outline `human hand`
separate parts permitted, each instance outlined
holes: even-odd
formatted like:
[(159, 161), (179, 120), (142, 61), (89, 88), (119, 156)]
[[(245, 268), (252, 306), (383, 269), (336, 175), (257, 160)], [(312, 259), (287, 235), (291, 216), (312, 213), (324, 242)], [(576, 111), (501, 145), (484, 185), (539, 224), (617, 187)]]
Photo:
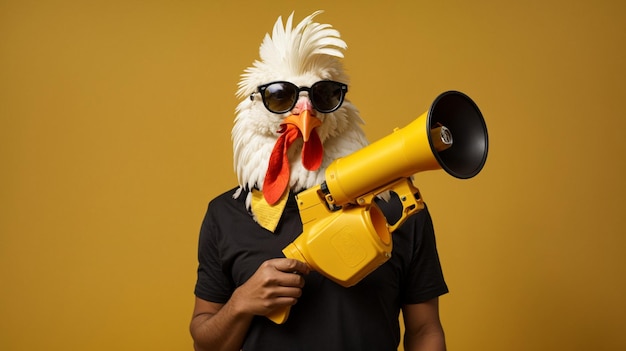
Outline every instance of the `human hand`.
[(308, 274), (310, 270), (306, 264), (298, 260), (285, 258), (269, 259), (262, 263), (255, 273), (245, 283), (235, 290), (231, 298), (231, 303), (239, 312), (248, 314), (265, 316), (279, 308), (294, 305), (301, 295), (304, 284), (304, 278), (301, 276)]

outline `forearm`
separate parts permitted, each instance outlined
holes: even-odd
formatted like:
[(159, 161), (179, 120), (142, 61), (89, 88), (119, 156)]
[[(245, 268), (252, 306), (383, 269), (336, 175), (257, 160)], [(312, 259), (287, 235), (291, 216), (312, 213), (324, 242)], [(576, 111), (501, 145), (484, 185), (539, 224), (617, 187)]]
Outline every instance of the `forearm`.
[(304, 283), (303, 275), (308, 274), (309, 268), (305, 263), (292, 259), (278, 258), (263, 262), (251, 278), (235, 290), (225, 304), (210, 302), (197, 297), (190, 328), (196, 351), (218, 350), (240, 350), (254, 316), (265, 316), (279, 308), (293, 305), (301, 294)]
[(406, 332), (404, 336), (404, 347), (406, 351), (446, 351), (445, 336), (442, 327), (428, 327), (430, 328), (425, 328), (413, 333)]
[(240, 350), (253, 317), (253, 315), (246, 314), (238, 312), (232, 303), (227, 303), (215, 314), (204, 313), (196, 315), (193, 318), (190, 327), (191, 334), (194, 341), (194, 350), (199, 351), (219, 351)]

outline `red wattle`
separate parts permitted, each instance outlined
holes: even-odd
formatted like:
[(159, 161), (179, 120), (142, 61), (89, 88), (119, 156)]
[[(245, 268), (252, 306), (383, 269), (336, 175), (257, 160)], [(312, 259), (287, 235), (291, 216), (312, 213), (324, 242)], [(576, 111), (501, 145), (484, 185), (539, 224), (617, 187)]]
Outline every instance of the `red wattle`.
[(309, 137), (308, 141), (304, 143), (302, 153), (302, 162), (304, 167), (308, 170), (313, 171), (318, 169), (321, 165), (323, 158), (323, 147), (319, 136), (315, 130), (312, 130)]
[[(303, 136), (298, 127), (292, 124), (285, 124), (283, 127), (270, 156), (268, 167), (265, 177), (263, 187), (263, 195), (268, 204), (273, 205), (278, 202), (289, 185), (290, 173), (290, 163), (288, 157), (288, 150), (295, 140)], [(318, 169), (321, 165), (323, 157), (323, 147), (319, 136), (314, 129), (312, 130), (308, 141), (304, 143), (302, 153), (302, 162), (304, 167), (308, 170), (313, 171)]]
[(263, 194), (268, 204), (272, 205), (276, 203), (281, 197), (289, 183), (290, 169), (290, 164), (288, 159), (287, 150), (295, 140), (299, 137), (300, 133), (296, 127), (291, 125), (286, 125), (283, 132), (279, 137), (271, 153), (263, 187)]

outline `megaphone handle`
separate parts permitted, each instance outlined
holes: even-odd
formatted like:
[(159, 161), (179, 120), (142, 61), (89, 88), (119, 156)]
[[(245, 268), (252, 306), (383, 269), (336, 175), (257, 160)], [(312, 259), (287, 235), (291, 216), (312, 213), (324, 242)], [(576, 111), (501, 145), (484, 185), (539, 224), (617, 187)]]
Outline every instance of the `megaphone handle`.
[(401, 201), (403, 208), (401, 218), (392, 225), (389, 225), (389, 231), (393, 232), (406, 221), (408, 217), (420, 211), (425, 207), (418, 188), (413, 185), (411, 178), (403, 178), (387, 186), (386, 190), (390, 190), (398, 195)]
[(275, 310), (271, 313), (267, 315), (267, 318), (277, 324), (283, 324), (287, 319), (288, 318), (291, 307), (292, 306), (284, 306), (286, 307), (279, 308)]

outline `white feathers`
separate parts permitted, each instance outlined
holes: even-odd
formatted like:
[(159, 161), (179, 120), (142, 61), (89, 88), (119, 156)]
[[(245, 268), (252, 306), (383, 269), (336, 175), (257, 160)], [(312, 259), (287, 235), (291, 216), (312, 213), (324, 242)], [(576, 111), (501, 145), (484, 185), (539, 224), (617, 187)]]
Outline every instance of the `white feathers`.
[(278, 75), (285, 77), (300, 75), (307, 73), (314, 73), (324, 79), (331, 79), (330, 75), (337, 76), (342, 70), (341, 65), (337, 58), (343, 58), (343, 52), (347, 47), (346, 43), (341, 39), (338, 31), (328, 24), (321, 24), (313, 22), (313, 18), (323, 11), (316, 11), (301, 21), (297, 26), (293, 29), (293, 12), (288, 18), (283, 28), (282, 17), (278, 18), (273, 28), (272, 35), (266, 34), (259, 51), (260, 59), (254, 62), (252, 67), (246, 69), (239, 84), (238, 97), (243, 98), (248, 96), (255, 91), (257, 86), (271, 81), (280, 79)]
[[(327, 79), (348, 83), (348, 78), (344, 71), (340, 60), (347, 46), (340, 36), (339, 32), (327, 24), (314, 23), (312, 19), (322, 11), (317, 11), (304, 19), (294, 27), (292, 12), (284, 26), (280, 17), (276, 21), (271, 36), (267, 33), (260, 47), (260, 60), (254, 61), (253, 66), (246, 69), (242, 75), (237, 94), (241, 101), (236, 109), (236, 116), (232, 132), (234, 156), (234, 166), (240, 186), (247, 189), (256, 188), (261, 189), (267, 169), (271, 152), (279, 136), (280, 124), (288, 114), (280, 115), (269, 112), (264, 106), (258, 94), (250, 95), (258, 90), (256, 86), (278, 80), (290, 81), (299, 86), (310, 86), (317, 81)], [(325, 114), (317, 113), (317, 117), (323, 122), (316, 130), (325, 149), (321, 167), (315, 171), (306, 170), (301, 162), (302, 139), (297, 140), (288, 150), (291, 171), (289, 187), (297, 191), (311, 187), (324, 181), (324, 171), (331, 162), (338, 158), (349, 154), (368, 144), (361, 127), (362, 121), (356, 108), (347, 98), (341, 107), (333, 113)]]

